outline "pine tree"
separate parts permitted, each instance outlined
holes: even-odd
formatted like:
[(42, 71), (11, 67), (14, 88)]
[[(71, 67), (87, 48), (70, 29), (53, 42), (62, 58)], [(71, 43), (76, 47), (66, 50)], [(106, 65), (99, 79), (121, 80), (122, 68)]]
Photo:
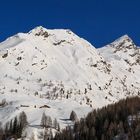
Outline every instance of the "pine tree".
[(11, 119), (9, 129), (9, 133), (12, 134), (13, 130), (13, 121)]
[(12, 133), (15, 134), (17, 133), (17, 128), (18, 122), (17, 121), (17, 117), (15, 117), (13, 124), (13, 126)]
[(94, 127), (92, 127), (91, 129), (90, 127), (89, 134), (89, 140), (91, 140), (95, 139), (96, 133), (96, 131)]
[(59, 127), (59, 124), (56, 118), (55, 118), (53, 122), (53, 126), (57, 131)]
[(27, 125), (28, 124), (27, 117), (24, 111), (22, 113), (21, 111), (19, 118), (19, 122), (21, 129), (25, 128)]
[(4, 133), (2, 127), (2, 123), (0, 121), (0, 140), (2, 140)]
[(50, 116), (46, 116), (46, 126), (48, 127), (52, 127), (52, 120)]
[(45, 112), (43, 112), (40, 125), (43, 127), (46, 127), (47, 123), (46, 115)]
[(70, 115), (70, 120), (75, 121), (73, 122), (78, 122), (79, 120), (76, 113), (73, 111), (72, 111)]
[(9, 125), (10, 125), (8, 121), (5, 125), (5, 135), (8, 136), (9, 132)]

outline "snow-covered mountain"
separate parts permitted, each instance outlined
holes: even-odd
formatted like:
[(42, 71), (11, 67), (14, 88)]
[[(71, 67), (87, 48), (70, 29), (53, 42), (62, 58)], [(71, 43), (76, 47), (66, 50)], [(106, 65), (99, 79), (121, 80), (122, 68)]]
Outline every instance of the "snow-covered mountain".
[(108, 63), (110, 63), (112, 67), (112, 73), (113, 73), (120, 79), (122, 84), (123, 84), (123, 90), (122, 93), (124, 93), (123, 91), (128, 91), (126, 92), (125, 97), (127, 93), (127, 95), (140, 94), (140, 87), (139, 89), (140, 82), (140, 78), (139, 80), (140, 75), (139, 70), (140, 72), (140, 48), (135, 45), (131, 38), (126, 35), (123, 36), (112, 43), (106, 46), (99, 49), (98, 50), (100, 53)]
[[(0, 43), (0, 101), (6, 101), (4, 107), (0, 105), (0, 120), (4, 123), (10, 120), (24, 110), (26, 112), (30, 126), (40, 124), (42, 113), (44, 112), (53, 118), (57, 118), (62, 128), (70, 122), (64, 120), (67, 120), (72, 110), (74, 110), (80, 118), (85, 115), (94, 108), (101, 107), (110, 103), (115, 102), (122, 98), (132, 95), (140, 95), (140, 72), (139, 74), (140, 67), (140, 50), (129, 37), (125, 35), (114, 42), (102, 48), (97, 49), (85, 40), (79, 37), (69, 30), (49, 30), (42, 27), (38, 27), (27, 33), (20, 33), (7, 39), (5, 42)], [(50, 107), (45, 108), (46, 105)]]

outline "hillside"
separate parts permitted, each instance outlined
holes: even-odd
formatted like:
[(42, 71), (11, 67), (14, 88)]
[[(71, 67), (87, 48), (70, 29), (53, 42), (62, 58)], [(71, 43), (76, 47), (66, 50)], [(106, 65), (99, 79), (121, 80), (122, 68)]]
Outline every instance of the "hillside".
[(39, 128), (34, 126), (40, 125), (41, 117), (44, 112), (54, 119), (56, 118), (60, 124), (60, 127), (63, 128), (67, 125), (72, 123), (69, 119), (71, 111), (74, 110), (79, 117), (82, 117), (93, 109), (98, 108), (117, 101), (128, 96), (140, 95), (140, 72), (139, 74), (140, 66), (140, 50), (129, 37), (125, 35), (114, 42), (102, 48), (97, 49), (84, 39), (79, 37), (70, 30), (58, 29), (52, 30), (44, 28), (40, 26), (27, 33), (19, 33), (9, 38), (0, 44), (0, 118), (0, 122), (3, 122), (3, 126), (9, 121), (20, 114), (23, 110), (27, 114), (29, 125), (29, 132), (38, 134)]

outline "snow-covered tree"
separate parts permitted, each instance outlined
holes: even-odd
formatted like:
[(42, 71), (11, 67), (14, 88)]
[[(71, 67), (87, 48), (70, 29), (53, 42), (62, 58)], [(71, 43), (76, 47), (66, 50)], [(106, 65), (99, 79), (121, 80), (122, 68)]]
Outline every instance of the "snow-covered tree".
[(57, 130), (59, 131), (60, 129), (59, 123), (58, 122), (56, 118), (55, 118), (53, 122), (53, 127)]
[(46, 127), (46, 116), (45, 112), (43, 112), (41, 120), (41, 124), (40, 125), (44, 127)]
[(27, 117), (24, 111), (22, 113), (21, 111), (19, 118), (19, 122), (22, 128), (26, 127), (27, 123), (28, 125)]
[(50, 116), (46, 116), (45, 112), (44, 114), (43, 112), (41, 120), (41, 124), (40, 125), (44, 127), (52, 127), (52, 120)]

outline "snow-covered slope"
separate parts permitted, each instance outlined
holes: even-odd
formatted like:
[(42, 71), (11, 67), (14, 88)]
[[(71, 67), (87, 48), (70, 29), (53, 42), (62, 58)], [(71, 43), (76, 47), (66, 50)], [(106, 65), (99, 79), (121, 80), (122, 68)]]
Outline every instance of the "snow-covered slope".
[[(55, 117), (60, 123), (62, 129), (70, 121), (63, 121), (68, 119), (72, 109), (76, 112), (79, 117), (82, 117), (94, 108), (102, 107), (103, 106), (116, 101), (127, 96), (138, 94), (140, 85), (140, 74), (138, 73), (140, 69), (140, 61), (139, 63), (140, 55), (139, 50), (128, 36), (123, 37), (111, 44), (98, 50), (85, 40), (79, 37), (69, 30), (49, 30), (39, 26), (28, 33), (20, 33), (7, 39), (5, 42), (0, 43), (0, 100), (6, 99), (7, 104), (3, 107), (0, 107), (0, 121), (5, 123), (10, 120), (24, 110), (27, 114), (30, 126), (39, 125), (43, 111), (54, 119)], [(49, 108), (41, 108), (45, 105), (49, 106)]]
[(124, 35), (112, 43), (106, 46), (99, 49), (98, 50), (100, 53), (105, 59), (112, 67), (112, 73), (113, 73), (118, 76), (119, 79), (121, 79), (121, 81), (124, 87), (124, 90), (128, 92), (127, 93), (128, 95), (132, 94), (140, 94), (140, 87), (139, 89), (140, 83), (140, 72), (139, 74), (140, 68), (140, 48), (135, 45), (131, 38), (126, 35)]

